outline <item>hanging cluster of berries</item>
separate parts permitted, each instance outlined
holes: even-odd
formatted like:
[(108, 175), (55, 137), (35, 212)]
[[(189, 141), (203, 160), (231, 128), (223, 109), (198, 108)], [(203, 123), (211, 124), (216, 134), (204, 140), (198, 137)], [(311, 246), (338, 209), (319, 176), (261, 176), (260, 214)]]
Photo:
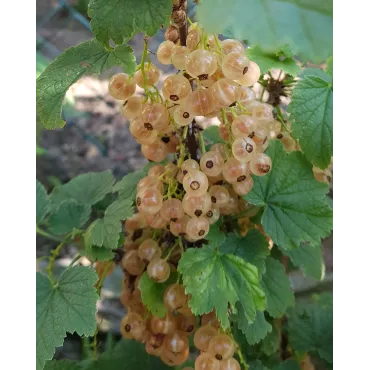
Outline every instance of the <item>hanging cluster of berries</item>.
[[(247, 209), (248, 205), (243, 198), (253, 187), (252, 174), (264, 177), (271, 169), (271, 159), (264, 153), (271, 138), (282, 138), (281, 123), (275, 120), (273, 107), (258, 100), (251, 87), (260, 77), (259, 67), (245, 55), (244, 47), (239, 41), (230, 39), (222, 41), (215, 36), (209, 36), (195, 23), (189, 29), (185, 47), (168, 40), (159, 45), (156, 55), (160, 63), (174, 66), (179, 72), (166, 78), (160, 91), (157, 87), (160, 76), (158, 68), (147, 60), (147, 39), (145, 45), (142, 62), (133, 77), (123, 73), (114, 75), (109, 83), (110, 94), (116, 99), (123, 101), (122, 115), (130, 120), (130, 132), (140, 145), (143, 155), (152, 162), (163, 162), (170, 152), (175, 156), (165, 164), (155, 164), (137, 185), (136, 200), (137, 213), (125, 221), (124, 255), (121, 262), (125, 275), (121, 300), (128, 312), (121, 322), (122, 336), (144, 343), (148, 353), (159, 357), (167, 364), (173, 366), (183, 364), (189, 356), (189, 336), (194, 333), (194, 344), (201, 352), (195, 362), (195, 370), (240, 370), (240, 365), (233, 357), (236, 347), (232, 338), (221, 330), (214, 311), (200, 318), (200, 326), (188, 305), (189, 298), (180, 282), (168, 286), (162, 299), (167, 310), (166, 316), (161, 318), (151, 314), (142, 302), (139, 282), (145, 270), (150, 279), (157, 283), (165, 283), (176, 270), (183, 251), (190, 247), (198, 247), (205, 243), (211, 225), (217, 222), (220, 217), (239, 213)], [(196, 123), (196, 116), (216, 117), (220, 120), (219, 133), (224, 142), (213, 145), (206, 150), (201, 128)], [(195, 154), (189, 148), (189, 135), (195, 136), (197, 149)], [(135, 96), (136, 84), (144, 89), (146, 96)]]

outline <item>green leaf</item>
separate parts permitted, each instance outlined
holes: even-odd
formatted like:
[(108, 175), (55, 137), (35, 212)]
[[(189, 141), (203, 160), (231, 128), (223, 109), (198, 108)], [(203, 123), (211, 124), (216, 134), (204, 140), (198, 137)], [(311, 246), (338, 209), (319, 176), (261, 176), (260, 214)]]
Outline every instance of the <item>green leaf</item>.
[(262, 286), (265, 292), (267, 300), (267, 310), (270, 315), (275, 318), (281, 317), (285, 312), (288, 307), (294, 305), (294, 295), (290, 285), (289, 279), (285, 272), (284, 267), (280, 262), (269, 256), (266, 260), (266, 271), (262, 278)]
[(42, 221), (46, 214), (48, 210), (49, 206), (49, 198), (45, 188), (44, 187), (37, 179), (36, 182), (36, 224), (38, 224)]
[(83, 252), (81, 253), (83, 254), (93, 262), (98, 261), (108, 261), (113, 259), (114, 258), (114, 254), (111, 250), (104, 247), (95, 246), (91, 245), (86, 245), (85, 243), (85, 248)]
[(50, 223), (49, 230), (54, 234), (59, 235), (71, 232), (75, 227), (76, 229), (80, 228), (89, 220), (91, 211), (91, 206), (79, 204), (73, 199), (62, 202), (55, 211), (55, 212), (50, 215), (49, 222)]
[(91, 367), (88, 367), (88, 370), (115, 370), (119, 369), (126, 370), (140, 370), (144, 369), (161, 370), (166, 370), (173, 369), (166, 365), (157, 357), (149, 355), (145, 350), (145, 345), (142, 344), (133, 340), (121, 339), (116, 345), (113, 350), (105, 352), (100, 356), (98, 360), (93, 363)]
[(292, 359), (291, 360), (287, 360), (281, 363), (276, 366), (274, 366), (272, 370), (300, 370), (300, 367), (296, 360)]
[(187, 293), (191, 295), (189, 303), (193, 313), (197, 315), (207, 313), (215, 309), (218, 318), (225, 329), (229, 326), (228, 315), (229, 305), (234, 306), (238, 301), (243, 308), (246, 319), (251, 322), (255, 318), (257, 310), (264, 310), (266, 303), (265, 296), (258, 278), (258, 271), (256, 267), (248, 263), (241, 258), (230, 254), (224, 254), (205, 246), (200, 249), (189, 249), (183, 254), (178, 266), (178, 270), (182, 275), (184, 285)]
[(133, 73), (136, 66), (136, 61), (132, 48), (126, 45), (117, 47), (108, 52), (97, 40), (89, 40), (66, 50), (51, 63), (38, 78), (36, 91), (37, 99), (36, 103), (39, 119), (46, 128), (51, 129), (64, 126), (65, 122), (61, 117), (61, 107), (67, 90), (76, 82), (84, 76), (94, 74), (100, 74), (110, 69), (115, 66), (120, 66), (128, 73)]
[(203, 0), (197, 7), (197, 18), (208, 33), (222, 33), (237, 39), (247, 40), (251, 45), (259, 45), (265, 52), (275, 52), (277, 48), (287, 44), (291, 45), (296, 54), (304, 60), (310, 60), (314, 62), (322, 62), (332, 53), (333, 43), (333, 7), (332, 0), (307, 0), (303, 1), (293, 0), (289, 1), (279, 0), (231, 0), (226, 2), (222, 0)]
[(142, 171), (136, 171), (127, 175), (126, 175), (118, 182), (114, 185), (113, 190), (114, 192), (118, 192), (120, 197), (123, 198), (127, 198), (134, 199), (136, 194), (136, 187), (138, 183), (146, 174), (145, 172), (141, 170)]
[(90, 268), (82, 266), (76, 266), (64, 271), (61, 275), (57, 284), (52, 285), (48, 277), (40, 273), (36, 273), (36, 350), (37, 370), (41, 370), (43, 368), (45, 361), (51, 359), (55, 351), (55, 347), (62, 345), (67, 332), (88, 336), (93, 335), (96, 325), (95, 317), (96, 309), (96, 303), (98, 299), (94, 285), (97, 280), (97, 276), (94, 270)]
[(210, 228), (209, 233), (208, 233), (206, 238), (209, 242), (211, 247), (218, 247), (224, 243), (226, 239), (226, 232), (220, 230), (220, 226), (222, 226), (222, 221), (220, 220), (214, 224), (210, 226)]
[(331, 308), (321, 306), (318, 304), (312, 304), (304, 307), (299, 306), (288, 315), (288, 329), (289, 343), (294, 350), (300, 352), (317, 352), (319, 356), (330, 363), (333, 363), (333, 312)]
[(302, 242), (308, 242), (314, 245), (319, 244), (322, 238), (330, 233), (332, 226), (332, 210), (326, 199), (327, 185), (319, 182), (314, 178), (311, 165), (300, 152), (286, 153), (280, 141), (272, 140), (266, 152), (272, 159), (272, 169), (268, 175), (261, 177), (254, 176), (254, 186), (252, 190), (244, 199), (253, 204), (265, 207), (262, 217), (262, 224), (265, 231), (279, 247), (287, 250), (299, 247)]
[(210, 126), (203, 131), (202, 134), (205, 140), (210, 144), (222, 143), (223, 141), (219, 134), (219, 131), (218, 126), (212, 125), (214, 126)]
[(301, 268), (306, 276), (310, 276), (318, 280), (324, 279), (325, 271), (325, 263), (324, 263), (321, 245), (309, 245), (303, 244), (296, 249), (286, 250), (281, 250), (283, 254), (287, 255), (290, 259), (294, 266)]
[(122, 230), (122, 224), (119, 220), (102, 218), (94, 221), (89, 227), (84, 235), (85, 241), (85, 248), (88, 248), (92, 246), (104, 247), (110, 249), (116, 249), (118, 246), (119, 237)]
[(332, 84), (316, 76), (306, 76), (304, 79), (299, 81), (294, 88), (288, 110), (292, 124), (293, 136), (298, 140), (303, 152), (309, 161), (311, 161), (314, 165), (324, 169), (330, 164), (333, 151), (333, 89)]
[(63, 201), (72, 199), (76, 200), (80, 204), (93, 205), (104, 198), (108, 193), (112, 192), (113, 185), (115, 180), (110, 170), (94, 173), (92, 172), (80, 175), (74, 178), (67, 183), (54, 188), (51, 194), (51, 201), (56, 205), (60, 205)]
[(281, 69), (288, 74), (295, 76), (300, 73), (301, 67), (297, 64), (293, 58), (284, 58), (279, 56), (275, 53), (271, 53), (263, 51), (260, 47), (257, 46), (250, 48), (249, 47), (246, 51), (247, 56), (253, 61), (258, 64), (262, 74), (267, 72), (272, 69)]
[(253, 345), (261, 341), (261, 339), (265, 338), (267, 334), (272, 331), (272, 327), (266, 320), (263, 311), (257, 311), (255, 320), (251, 323), (248, 322), (242, 312), (238, 308), (237, 321), (237, 325), (240, 330), (245, 334), (247, 341), (249, 345)]
[(270, 370), (262, 364), (263, 363), (258, 360), (247, 363), (249, 364), (248, 365), (248, 370)]
[(304, 78), (307, 76), (315, 76), (320, 78), (325, 81), (326, 81), (330, 84), (333, 80), (331, 76), (330, 76), (324, 71), (320, 68), (304, 68), (300, 74), (299, 73), (299, 77)]
[(134, 210), (133, 203), (131, 199), (119, 198), (111, 204), (106, 210), (105, 212), (104, 219), (107, 221), (112, 221), (117, 220), (122, 221), (132, 216), (134, 212)]
[(54, 360), (50, 361), (47, 361), (45, 365), (44, 370), (82, 370), (84, 369), (81, 363), (81, 362), (76, 361), (64, 360)]
[(135, 0), (91, 0), (89, 4), (88, 14), (91, 19), (91, 28), (97, 39), (109, 47), (109, 41), (113, 40), (115, 44), (123, 44), (132, 38), (135, 33), (141, 32), (145, 33), (149, 36), (154, 36), (162, 24), (166, 23), (172, 12), (172, 0), (143, 0), (139, 1)]
[(168, 286), (176, 282), (177, 278), (177, 273), (172, 273), (169, 279), (163, 283), (157, 283), (149, 278), (147, 272), (144, 272), (139, 282), (139, 288), (141, 292), (141, 297), (144, 304), (153, 315), (160, 317), (164, 317), (167, 313), (167, 309), (164, 305), (163, 298), (164, 293)]
[(327, 60), (326, 62), (327, 64), (325, 71), (329, 76), (333, 77), (333, 56), (330, 56)]
[(265, 237), (256, 229), (251, 229), (244, 238), (236, 234), (228, 234), (228, 235), (225, 241), (220, 247), (220, 251), (224, 253), (229, 253), (238, 256), (242, 258), (247, 262), (251, 263), (257, 267), (260, 273), (265, 273), (265, 262), (266, 258), (270, 253), (268, 247), (268, 243)]
[(262, 340), (260, 350), (267, 356), (271, 356), (275, 354), (279, 351), (280, 346), (280, 342), (281, 336), (279, 330), (278, 330), (275, 322), (273, 322), (272, 325), (272, 331), (268, 333), (266, 337)]

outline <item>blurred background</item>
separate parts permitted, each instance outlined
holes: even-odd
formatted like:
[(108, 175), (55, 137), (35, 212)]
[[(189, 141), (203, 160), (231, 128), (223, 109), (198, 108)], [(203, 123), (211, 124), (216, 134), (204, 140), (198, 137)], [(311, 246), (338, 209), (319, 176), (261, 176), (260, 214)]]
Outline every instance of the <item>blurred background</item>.
[[(91, 171), (99, 172), (110, 168), (117, 179), (128, 173), (141, 168), (148, 161), (141, 155), (140, 147), (130, 135), (127, 120), (120, 114), (120, 103), (108, 95), (108, 79), (120, 69), (113, 69), (100, 76), (91, 76), (82, 78), (69, 90), (63, 108), (63, 116), (67, 123), (64, 128), (51, 131), (43, 129), (37, 120), (36, 177), (50, 191), (56, 184), (65, 183), (77, 175)], [(36, 59), (36, 77), (40, 74), (53, 59), (62, 53), (65, 49), (92, 38), (87, 13), (88, 0), (37, 0)], [(113, 274), (106, 278), (102, 292), (102, 299), (98, 305), (98, 322), (100, 333), (98, 340), (109, 346), (120, 338), (119, 324), (124, 312), (119, 300), (121, 288), (122, 271), (117, 267)], [(291, 273), (291, 281), (297, 296), (304, 299), (316, 292), (332, 290), (332, 237), (328, 237), (323, 244), (326, 268), (325, 278), (320, 282), (301, 276), (298, 272)], [(56, 358), (79, 359), (84, 352), (88, 351), (88, 344), (75, 335), (68, 335), (62, 348), (57, 348)], [(63, 249), (56, 266), (61, 270), (67, 267), (77, 250), (73, 245)], [(58, 244), (39, 236), (37, 236), (37, 257), (46, 255)], [(138, 62), (140, 61), (143, 43), (143, 34), (137, 34), (128, 44), (133, 47)], [(164, 30), (160, 30), (149, 42), (149, 49), (154, 52), (164, 39)], [(171, 73), (176, 72), (171, 66), (160, 65), (154, 56), (151, 60), (161, 69), (161, 82)], [(189, 14), (191, 19), (194, 14), (194, 3), (188, 0)], [(203, 122), (207, 126), (213, 122)], [(142, 93), (138, 87), (137, 93)]]

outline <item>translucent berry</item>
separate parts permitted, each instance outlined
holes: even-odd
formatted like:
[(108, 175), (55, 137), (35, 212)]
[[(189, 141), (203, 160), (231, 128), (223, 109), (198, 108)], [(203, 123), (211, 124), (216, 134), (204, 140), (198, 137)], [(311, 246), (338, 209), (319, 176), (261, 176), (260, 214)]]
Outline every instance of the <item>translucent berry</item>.
[(146, 342), (145, 348), (147, 353), (151, 355), (158, 356), (160, 356), (161, 352), (162, 352), (164, 347), (163, 346), (165, 335), (163, 334), (154, 334), (152, 333), (148, 338)]
[(240, 41), (233, 39), (226, 39), (221, 42), (221, 47), (224, 54), (235, 53), (243, 53), (244, 51), (244, 47)]
[(224, 162), (222, 155), (216, 151), (211, 151), (204, 153), (200, 160), (200, 167), (203, 172), (208, 176), (218, 176), (222, 171), (223, 166)]
[(205, 238), (209, 231), (209, 229), (210, 225), (208, 220), (204, 217), (200, 217), (198, 218), (191, 218), (187, 224), (187, 233), (189, 237), (195, 240), (199, 240)]
[(130, 132), (135, 139), (141, 144), (152, 144), (157, 140), (158, 134), (156, 130), (148, 130), (144, 127), (144, 123), (140, 117), (134, 118), (136, 119), (131, 120), (129, 128)]
[(229, 359), (220, 361), (220, 366), (219, 370), (241, 370), (241, 368), (239, 363), (235, 358), (231, 358)]
[(137, 117), (140, 115), (142, 108), (142, 97), (136, 96), (130, 96), (123, 104), (121, 110), (122, 115), (126, 118), (128, 119), (132, 119)]
[(233, 142), (232, 147), (232, 152), (235, 158), (240, 161), (243, 162), (248, 162), (256, 155), (257, 151), (257, 146), (253, 139), (252, 139), (247, 136), (239, 138), (238, 138)]
[(222, 124), (218, 126), (218, 129), (220, 137), (225, 141), (228, 141), (230, 138), (230, 133), (228, 127), (224, 124)]
[(208, 89), (200, 89), (192, 92), (186, 101), (185, 108), (189, 110), (192, 115), (199, 116), (204, 116), (210, 113), (215, 109), (215, 105), (211, 91)]
[(233, 120), (231, 127), (232, 133), (234, 138), (239, 138), (244, 137), (249, 135), (255, 130), (256, 126), (256, 121), (251, 116), (245, 115), (240, 115)]
[(233, 341), (230, 336), (229, 336), (225, 334), (217, 334), (219, 335), (215, 336), (210, 340), (208, 348), (208, 352), (215, 357), (219, 361), (228, 359), (232, 357), (235, 351), (235, 346)]
[(167, 65), (172, 64), (171, 58), (171, 54), (172, 50), (175, 46), (175, 44), (171, 41), (168, 40), (164, 41), (158, 46), (156, 55), (159, 62), (165, 65)]
[(177, 284), (171, 284), (166, 290), (163, 297), (164, 301), (164, 304), (169, 311), (172, 312), (176, 311), (180, 309), (186, 305), (188, 301), (188, 297), (186, 293), (185, 294), (185, 290), (184, 286), (176, 283)]
[(157, 214), (151, 215), (146, 215), (146, 219), (149, 226), (154, 229), (161, 229), (165, 228), (168, 223), (167, 220), (163, 219), (159, 211)]
[(225, 76), (226, 77), (233, 80), (239, 80), (243, 78), (244, 74), (246, 74), (248, 70), (249, 64), (250, 62), (248, 58), (244, 53), (233, 52), (226, 55), (223, 60), (222, 65), (222, 70)]
[(159, 81), (160, 75), (159, 69), (153, 64), (151, 63), (144, 63), (145, 79), (140, 68), (136, 73), (135, 71), (134, 78), (137, 85), (143, 88), (145, 87), (149, 87), (152, 85), (157, 85)]
[(191, 170), (199, 170), (199, 166), (198, 162), (192, 159), (186, 159), (181, 166), (181, 170), (184, 176)]
[(229, 193), (226, 187), (219, 185), (213, 185), (209, 190), (209, 196), (210, 194), (212, 204), (218, 207), (223, 207), (227, 205), (230, 197)]
[(143, 318), (138, 314), (133, 312), (130, 312), (125, 315), (121, 321), (120, 328), (121, 333), (123, 337), (129, 339), (133, 338), (137, 340), (141, 338), (145, 330), (145, 322)]
[(190, 218), (188, 215), (184, 215), (183, 218), (179, 219), (176, 221), (171, 221), (170, 224), (170, 230), (173, 235), (178, 236), (182, 236), (186, 235), (186, 229), (187, 223)]
[(151, 176), (148, 175), (141, 179), (136, 187), (137, 193), (139, 193), (143, 190), (150, 188), (154, 188), (158, 190), (163, 194), (164, 190), (164, 188), (163, 184), (157, 177)]
[(159, 212), (162, 206), (163, 202), (163, 197), (160, 191), (154, 188), (143, 189), (137, 196), (136, 199), (136, 205), (140, 213), (147, 215), (153, 215)]
[(163, 83), (162, 92), (165, 98), (170, 101), (178, 104), (184, 102), (189, 96), (192, 90), (189, 80), (182, 75), (178, 74), (179, 75), (172, 75), (166, 78)]
[(151, 144), (148, 144), (142, 145), (141, 150), (143, 155), (148, 159), (155, 162), (159, 162), (163, 161), (166, 157), (168, 153), (168, 151), (166, 145), (163, 141), (159, 140)]
[(143, 122), (145, 129), (150, 130), (161, 130), (169, 125), (169, 116), (166, 108), (164, 104), (158, 103), (154, 103), (152, 104), (146, 104), (141, 114), (141, 118)]
[(187, 193), (188, 194), (185, 194), (182, 201), (182, 205), (185, 212), (185, 213), (191, 217), (197, 217), (204, 216), (206, 212), (210, 210), (212, 205), (210, 195), (207, 193), (202, 194), (204, 195), (199, 196), (195, 196), (191, 194)]
[(183, 185), (186, 192), (192, 195), (198, 196), (202, 195), (206, 193), (208, 188), (208, 179), (206, 175), (202, 172), (197, 170), (190, 170), (184, 177), (183, 181)]
[(194, 116), (190, 113), (186, 107), (182, 106), (178, 106), (175, 110), (173, 115), (175, 122), (181, 126), (187, 126), (191, 123), (194, 118)]
[(185, 66), (187, 73), (193, 77), (197, 77), (201, 80), (207, 80), (208, 76), (214, 74), (217, 69), (217, 61), (216, 57), (214, 53), (203, 49), (199, 49), (190, 53), (186, 61)]
[(177, 326), (177, 322), (176, 317), (169, 313), (167, 313), (165, 317), (161, 318), (156, 316), (152, 316), (149, 323), (150, 329), (154, 334), (163, 334), (167, 335), (172, 333), (176, 330)]
[(189, 355), (189, 348), (187, 348), (183, 351), (179, 353), (174, 353), (170, 351), (165, 347), (160, 356), (162, 363), (163, 361), (166, 365), (171, 366), (175, 366), (182, 365), (187, 359)]
[(247, 176), (243, 181), (239, 182), (233, 183), (233, 188), (236, 193), (241, 196), (248, 194), (252, 189), (253, 187), (254, 181), (253, 183), (253, 178), (249, 176)]
[(161, 212), (161, 216), (168, 221), (176, 221), (184, 216), (184, 212), (181, 200), (174, 198), (170, 198), (166, 200), (165, 200), (160, 211)]
[(177, 320), (178, 324), (177, 325), (179, 330), (187, 335), (190, 335), (195, 331), (196, 327), (196, 318), (193, 314), (189, 315), (183, 315), (181, 314), (177, 316)]
[(220, 214), (219, 208), (218, 208), (215, 206), (212, 207), (206, 212), (204, 216), (209, 221), (210, 225), (214, 224), (215, 223), (219, 220)]
[(160, 257), (162, 252), (158, 244), (155, 240), (151, 239), (145, 239), (140, 245), (138, 249), (138, 254), (141, 259), (146, 263), (149, 263), (152, 259)]
[(171, 54), (171, 60), (174, 67), (180, 70), (184, 70), (186, 61), (191, 51), (188, 47), (184, 46), (176, 46), (172, 49)]
[(236, 82), (227, 78), (220, 79), (211, 86), (211, 89), (215, 103), (224, 108), (228, 107), (235, 102), (239, 100), (241, 94), (240, 87)]
[(239, 181), (243, 181), (246, 176), (250, 173), (247, 163), (243, 162), (241, 162), (235, 158), (231, 158), (224, 164), (223, 171), (223, 175), (225, 180), (230, 183), (234, 183)]
[(267, 154), (263, 153), (259, 153), (251, 160), (250, 165), (250, 170), (254, 175), (259, 176), (263, 176), (270, 172), (272, 164), (271, 159)]
[(209, 343), (212, 338), (218, 334), (218, 330), (214, 327), (210, 325), (204, 325), (195, 331), (194, 338), (194, 344), (200, 351), (207, 352)]
[(186, 41), (186, 45), (189, 50), (195, 50), (199, 44), (200, 43), (201, 35), (199, 30), (197, 29), (193, 29), (188, 33)]
[(147, 226), (146, 220), (145, 220), (144, 216), (139, 213), (137, 213), (135, 214), (129, 218), (126, 219), (125, 224), (125, 233), (132, 235), (137, 229), (141, 229)]
[(250, 88), (245, 86), (240, 86), (240, 92), (239, 103), (241, 103), (243, 105), (247, 105), (249, 104), (256, 99), (256, 95), (254, 91)]
[(180, 331), (175, 331), (165, 337), (164, 344), (165, 348), (174, 354), (177, 355), (189, 348), (189, 345), (188, 338), (185, 334)]
[(259, 66), (254, 62), (252, 61), (251, 60), (248, 69), (248, 71), (244, 74), (243, 78), (238, 81), (241, 85), (246, 86), (251, 86), (255, 84), (259, 80), (261, 73)]
[(147, 272), (150, 279), (156, 282), (163, 282), (167, 280), (169, 278), (170, 274), (170, 267), (168, 263), (168, 262), (161, 258), (154, 258), (149, 264), (147, 267)]
[(157, 178), (163, 174), (165, 169), (164, 165), (158, 164), (151, 167), (148, 172), (148, 176), (152, 177)]
[(221, 143), (216, 143), (218, 144), (214, 144), (210, 147), (210, 151), (215, 151), (221, 154), (222, 157), (224, 161), (226, 161), (228, 157), (227, 153), (227, 149), (226, 145)]
[(202, 316), (201, 321), (201, 326), (208, 325), (215, 327), (217, 330), (220, 326), (220, 324), (217, 318), (215, 311), (214, 310)]
[(111, 77), (108, 87), (110, 95), (114, 98), (120, 100), (126, 100), (134, 94), (136, 89), (136, 85), (134, 80), (128, 74), (122, 73), (118, 73)]
[(195, 363), (195, 370), (219, 370), (220, 368), (220, 362), (209, 353), (207, 352), (203, 352), (196, 358)]
[(139, 275), (144, 271), (145, 267), (145, 263), (140, 258), (137, 250), (133, 250), (126, 252), (121, 262), (123, 269), (127, 271), (130, 275), (134, 275), (135, 276)]
[(273, 107), (270, 105), (266, 103), (260, 103), (262, 104), (255, 105), (252, 109), (252, 115), (258, 122), (265, 123), (269, 123), (273, 121), (274, 120), (273, 111)]

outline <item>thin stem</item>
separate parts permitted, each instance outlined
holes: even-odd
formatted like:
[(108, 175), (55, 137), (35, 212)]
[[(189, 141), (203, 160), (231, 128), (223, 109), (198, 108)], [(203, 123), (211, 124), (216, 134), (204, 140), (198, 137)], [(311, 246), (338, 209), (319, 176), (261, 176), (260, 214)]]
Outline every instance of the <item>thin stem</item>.
[(64, 239), (61, 239), (41, 229), (36, 225), (36, 233), (49, 239), (55, 241), (60, 242)]
[(50, 255), (49, 263), (46, 269), (47, 272), (50, 280), (54, 285), (55, 281), (53, 277), (53, 267), (56, 259), (60, 252), (62, 248), (66, 242), (69, 236), (69, 233), (68, 235), (51, 253), (51, 257)]
[(289, 128), (286, 124), (282, 113), (279, 105), (277, 105), (276, 108), (278, 116), (278, 119), (281, 124), (282, 124), (286, 131), (290, 133), (290, 129)]
[(148, 52), (148, 38), (145, 34), (144, 39), (144, 48), (140, 65), (140, 70), (141, 70), (144, 82), (144, 87), (148, 86), (147, 85), (147, 80), (145, 70), (145, 62), (147, 58)]
[(244, 370), (249, 370), (249, 367), (241, 351), (240, 347), (237, 342), (233, 336), (231, 331), (229, 329), (227, 332), (228, 334), (232, 339), (236, 345), (237, 349), (237, 353), (239, 358), (239, 360)]
[(111, 268), (111, 263), (113, 262), (109, 262), (107, 263), (102, 275), (101, 276), (96, 286), (97, 292), (99, 295), (100, 296), (101, 289), (103, 285), (105, 279), (107, 275), (110, 268)]
[(206, 150), (203, 136), (199, 131), (198, 136), (200, 145), (202, 153), (203, 154), (207, 153), (206, 152)]
[(263, 86), (263, 87), (260, 98), (260, 102), (264, 101), (263, 100), (263, 96), (266, 89), (266, 86)]
[(165, 258), (164, 259), (166, 262), (168, 259), (171, 255), (173, 251), (177, 245), (178, 244), (174, 244), (170, 249)]

